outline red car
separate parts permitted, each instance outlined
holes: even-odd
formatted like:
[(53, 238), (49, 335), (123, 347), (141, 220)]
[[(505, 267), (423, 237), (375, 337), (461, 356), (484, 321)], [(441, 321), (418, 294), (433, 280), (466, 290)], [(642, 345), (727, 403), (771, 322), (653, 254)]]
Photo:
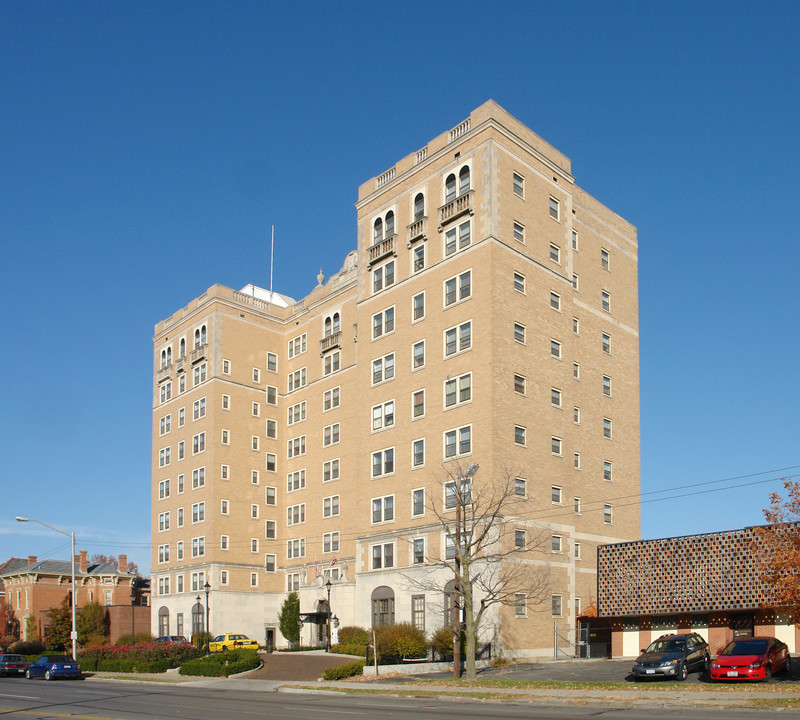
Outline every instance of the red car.
[(733, 640), (723, 650), (710, 666), (710, 676), (713, 681), (741, 679), (743, 680), (768, 681), (776, 672), (789, 671), (791, 667), (791, 658), (786, 644), (773, 637), (759, 636)]

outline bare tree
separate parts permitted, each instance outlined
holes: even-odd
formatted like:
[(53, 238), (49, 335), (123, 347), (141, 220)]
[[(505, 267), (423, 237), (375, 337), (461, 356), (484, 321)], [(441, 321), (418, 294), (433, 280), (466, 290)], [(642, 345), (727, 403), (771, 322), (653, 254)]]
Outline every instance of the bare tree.
[[(421, 589), (446, 591), (440, 570), (447, 567), (454, 580), (454, 620), (456, 640), (460, 637), (461, 622), (458, 611), (463, 608), (466, 664), (467, 679), (476, 678), (475, 660), (478, 629), (486, 611), (492, 606), (498, 604), (514, 606), (523, 596), (527, 607), (541, 603), (549, 590), (549, 568), (545, 563), (535, 561), (534, 555), (543, 545), (549, 534), (544, 527), (535, 525), (524, 517), (525, 493), (518, 493), (518, 476), (505, 468), (498, 477), (477, 477), (478, 464), (464, 466), (455, 462), (446, 465), (441, 483), (442, 491), (438, 497), (429, 497), (427, 505), (445, 535), (445, 546), (440, 550), (439, 557), (427, 557), (425, 575), (409, 576), (408, 583)], [(458, 669), (458, 646), (454, 643), (455, 662)]]

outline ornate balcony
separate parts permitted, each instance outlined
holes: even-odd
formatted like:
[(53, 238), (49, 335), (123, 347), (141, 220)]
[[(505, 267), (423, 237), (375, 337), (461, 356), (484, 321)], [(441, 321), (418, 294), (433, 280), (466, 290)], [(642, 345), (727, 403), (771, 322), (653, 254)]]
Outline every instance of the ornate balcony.
[(427, 217), (423, 217), (408, 225), (408, 232), (407, 247), (410, 249), (415, 242), (426, 239), (427, 229)]
[(169, 378), (172, 370), (172, 363), (168, 363), (156, 370), (156, 378), (158, 384), (165, 380)]
[(397, 255), (396, 243), (397, 235), (394, 234), (386, 238), (373, 244), (368, 251), (368, 264), (371, 265), (390, 255)]
[(324, 353), (332, 349), (341, 347), (341, 343), (342, 331), (336, 331), (320, 340), (320, 356), (324, 356)]
[(185, 371), (186, 365), (186, 356), (184, 355), (176, 360), (175, 367), (176, 373), (181, 373)]
[(190, 361), (192, 365), (202, 360), (206, 357), (207, 343), (205, 343), (194, 348), (190, 353)]
[(439, 231), (448, 224), (465, 215), (474, 215), (474, 191), (470, 190), (447, 203), (439, 208)]

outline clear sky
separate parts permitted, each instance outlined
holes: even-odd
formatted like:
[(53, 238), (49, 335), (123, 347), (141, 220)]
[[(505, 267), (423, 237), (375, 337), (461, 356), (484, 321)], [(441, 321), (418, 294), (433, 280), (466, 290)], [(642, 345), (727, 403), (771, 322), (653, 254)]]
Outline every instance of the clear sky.
[[(149, 571), (152, 350), (153, 326), (217, 282), (237, 289), (251, 282), (267, 287), (270, 225), (276, 226), (274, 289), (299, 299), (314, 288), (318, 271), (333, 275), (356, 244), (356, 187), (467, 117), (470, 111), (491, 97), (570, 158), (577, 184), (639, 228), (643, 538), (712, 531), (763, 522), (761, 510), (781, 476), (798, 474), (798, 359), (800, 156), (800, 6), (797, 2), (401, 2), (8, 2), (0, 3), (0, 262), (3, 299), (2, 397), (0, 404), (0, 561), (12, 556), (67, 557), (68, 540), (42, 528), (13, 522), (24, 514), (77, 533), (78, 546), (91, 552), (126, 553)], [(759, 473), (741, 480), (699, 485)]]

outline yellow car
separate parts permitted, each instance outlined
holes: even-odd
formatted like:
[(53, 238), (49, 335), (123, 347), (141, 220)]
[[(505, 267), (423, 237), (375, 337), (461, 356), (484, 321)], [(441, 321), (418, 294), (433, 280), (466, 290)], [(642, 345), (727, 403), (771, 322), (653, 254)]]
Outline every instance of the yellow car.
[(215, 637), (209, 643), (209, 651), (214, 652), (227, 651), (240, 648), (245, 648), (258, 649), (258, 643), (250, 639), (245, 635), (240, 634), (227, 633)]

